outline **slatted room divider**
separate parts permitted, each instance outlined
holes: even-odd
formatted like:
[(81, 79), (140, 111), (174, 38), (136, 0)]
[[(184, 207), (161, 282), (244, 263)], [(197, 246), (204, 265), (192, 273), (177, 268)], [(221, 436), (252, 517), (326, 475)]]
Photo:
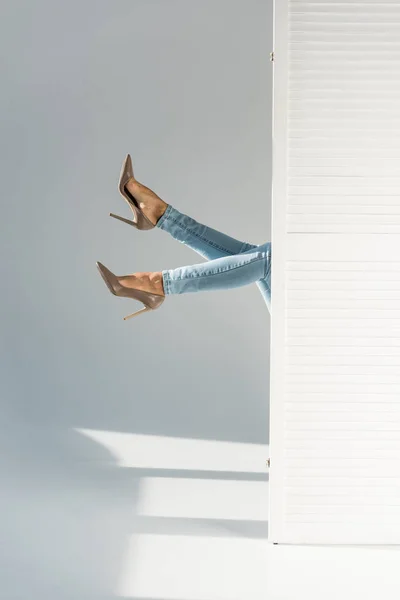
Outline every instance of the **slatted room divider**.
[(274, 0), (274, 62), (272, 254), (270, 476), (270, 541), (279, 543), (400, 544), (400, 1)]

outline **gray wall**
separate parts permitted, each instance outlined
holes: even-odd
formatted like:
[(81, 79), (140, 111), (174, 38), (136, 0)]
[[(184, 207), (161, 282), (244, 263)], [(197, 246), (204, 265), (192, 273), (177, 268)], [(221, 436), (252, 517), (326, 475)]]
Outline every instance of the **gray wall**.
[(110, 210), (129, 217), (129, 210), (116, 189), (122, 159), (130, 151), (137, 178), (186, 214), (242, 240), (260, 244), (270, 239), (271, 137), (272, 39), (272, 0), (148, 0), (79, 2), (7, 0), (1, 10), (2, 93), (0, 98), (2, 155), (1, 447), (2, 491), (0, 498), (0, 597), (39, 599), (112, 598), (139, 475), (116, 467), (107, 450), (77, 433), (78, 428), (262, 444), (268, 442), (269, 346), (270, 316), (256, 285), (227, 290), (169, 297), (160, 309), (126, 322), (121, 317), (140, 305), (116, 298), (108, 292), (94, 265), (98, 259), (117, 273), (158, 270), (201, 262), (205, 259), (160, 230), (140, 232), (108, 217)]

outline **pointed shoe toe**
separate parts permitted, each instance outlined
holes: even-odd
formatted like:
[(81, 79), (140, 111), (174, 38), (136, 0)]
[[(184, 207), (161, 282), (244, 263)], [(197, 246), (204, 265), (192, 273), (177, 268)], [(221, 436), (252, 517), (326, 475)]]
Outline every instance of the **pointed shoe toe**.
[(128, 224), (140, 230), (147, 230), (155, 228), (155, 225), (146, 216), (140, 208), (138, 201), (134, 197), (125, 186), (134, 176), (131, 157), (128, 153), (122, 166), (118, 186), (119, 192), (128, 204), (132, 211), (134, 216), (134, 220), (130, 220), (112, 213), (109, 213), (112, 217)]

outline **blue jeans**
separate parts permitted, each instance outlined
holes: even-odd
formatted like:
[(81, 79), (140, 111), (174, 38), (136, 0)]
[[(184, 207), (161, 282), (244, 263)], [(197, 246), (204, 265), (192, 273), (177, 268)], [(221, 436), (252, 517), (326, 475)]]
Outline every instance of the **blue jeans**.
[(235, 239), (221, 232), (202, 224), (168, 204), (167, 209), (158, 221), (156, 226), (172, 235), (175, 239), (191, 248), (208, 260), (202, 263), (162, 271), (165, 294), (178, 294), (211, 290), (232, 288), (246, 285), (255, 282), (264, 298), (267, 308), (271, 313), (271, 242), (267, 242), (261, 245), (255, 245)]

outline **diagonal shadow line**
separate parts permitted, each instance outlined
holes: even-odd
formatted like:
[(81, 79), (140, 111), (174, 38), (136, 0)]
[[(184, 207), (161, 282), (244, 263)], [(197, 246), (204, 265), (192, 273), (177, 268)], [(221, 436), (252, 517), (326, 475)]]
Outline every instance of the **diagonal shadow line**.
[(124, 467), (124, 470), (140, 477), (145, 477), (149, 476), (154, 477), (177, 478), (198, 479), (230, 480), (241, 481), (268, 481), (269, 477), (268, 473), (258, 473), (227, 471), (215, 471), (180, 469), (148, 468), (128, 467)]
[(242, 537), (256, 539), (261, 539), (268, 538), (268, 521), (253, 520), (255, 521), (245, 520), (219, 519), (199, 518), (165, 517), (160, 517), (144, 516), (136, 515), (134, 525), (134, 534), (170, 535), (209, 537)]

